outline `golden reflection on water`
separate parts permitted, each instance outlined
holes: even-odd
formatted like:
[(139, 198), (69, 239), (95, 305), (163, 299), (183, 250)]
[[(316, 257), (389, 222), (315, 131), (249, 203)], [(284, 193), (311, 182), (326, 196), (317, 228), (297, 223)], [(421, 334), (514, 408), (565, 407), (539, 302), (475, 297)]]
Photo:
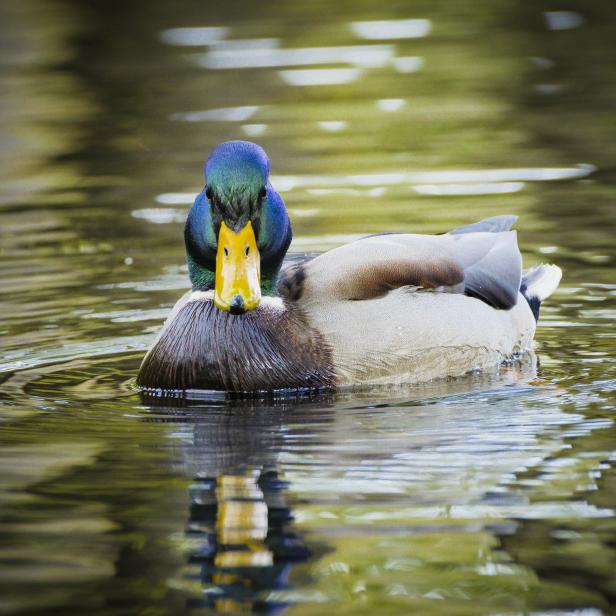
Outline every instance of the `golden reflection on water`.
[[(214, 560), (214, 565), (217, 571), (212, 577), (214, 583), (219, 586), (227, 586), (242, 583), (241, 574), (228, 571), (244, 567), (258, 568), (273, 566), (273, 554), (265, 545), (264, 541), (268, 531), (268, 510), (263, 493), (257, 486), (254, 473), (245, 476), (218, 476), (217, 481), (217, 491), (218, 509), (216, 523), (216, 538), (219, 549)], [(239, 602), (227, 598), (214, 600), (217, 611), (228, 612), (242, 608), (250, 607), (250, 601)]]
[[(288, 528), (292, 517), (282, 494), (286, 484), (278, 479), (275, 471), (254, 468), (234, 471), (232, 475), (223, 473), (213, 478), (198, 477), (191, 489), (191, 513), (188, 525), (188, 534), (194, 547), (188, 560), (199, 565), (199, 576), (203, 590), (194, 587), (194, 595), (204, 594), (206, 604), (214, 608), (216, 612), (227, 613), (274, 606), (274, 602), (268, 598), (272, 590), (283, 591), (288, 587), (287, 577), (291, 564), (306, 561), (309, 552)], [(184, 579), (195, 578), (194, 569), (190, 567), (185, 571)]]

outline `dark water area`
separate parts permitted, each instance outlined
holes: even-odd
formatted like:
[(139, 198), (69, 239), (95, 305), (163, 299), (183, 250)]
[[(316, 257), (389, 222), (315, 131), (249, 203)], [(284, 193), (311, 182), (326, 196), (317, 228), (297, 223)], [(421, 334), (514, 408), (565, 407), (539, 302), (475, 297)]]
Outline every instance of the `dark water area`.
[[(263, 612), (297, 614), (616, 614), (616, 328), (616, 44), (616, 4), (608, 2), (341, 2), (235, 3), (5, 0), (0, 12), (0, 614), (190, 614)], [(294, 225), (294, 253), (319, 252), (369, 233), (388, 231), (436, 233), (495, 214), (514, 213), (525, 263), (554, 262), (565, 271), (560, 288), (543, 307), (535, 344), (540, 365), (506, 366), (496, 376), (479, 375), (413, 387), (251, 400), (146, 398), (133, 387), (140, 360), (174, 302), (189, 287), (181, 233), (187, 210), (202, 186), (202, 163), (217, 142), (238, 137), (259, 142), (271, 156), (273, 183), (285, 200)]]

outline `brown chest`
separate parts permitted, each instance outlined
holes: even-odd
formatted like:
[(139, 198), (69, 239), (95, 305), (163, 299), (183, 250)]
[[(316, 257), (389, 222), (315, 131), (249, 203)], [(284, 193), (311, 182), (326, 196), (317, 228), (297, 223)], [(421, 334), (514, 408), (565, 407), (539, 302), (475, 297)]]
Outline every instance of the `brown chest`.
[(294, 388), (328, 388), (334, 386), (334, 377), (331, 350), (319, 332), (310, 326), (299, 308), (278, 302), (275, 307), (265, 302), (255, 310), (242, 315), (234, 315), (217, 309), (211, 300), (187, 302), (167, 325), (156, 343), (144, 358), (137, 381), (138, 385), (145, 388), (176, 389), (209, 389), (242, 392)]

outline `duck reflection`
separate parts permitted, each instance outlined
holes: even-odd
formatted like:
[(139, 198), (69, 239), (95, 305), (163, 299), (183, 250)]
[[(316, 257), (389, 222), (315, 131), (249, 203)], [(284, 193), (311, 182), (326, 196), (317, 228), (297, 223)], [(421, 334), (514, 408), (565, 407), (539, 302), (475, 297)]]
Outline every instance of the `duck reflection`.
[(251, 610), (273, 614), (285, 605), (271, 601), (266, 597), (270, 591), (288, 589), (288, 574), (293, 564), (307, 560), (311, 554), (301, 539), (290, 528), (293, 518), (284, 498), (285, 482), (280, 480), (276, 470), (252, 469), (201, 479), (191, 489), (190, 517), (187, 533), (200, 539), (200, 547), (191, 553), (190, 561), (199, 565), (199, 576), (205, 591), (205, 604), (222, 613)]
[[(291, 419), (294, 425), (315, 420), (314, 410), (328, 406), (328, 399), (318, 401), (278, 401), (246, 404), (239, 401), (222, 404), (189, 403), (182, 401), (163, 409), (158, 405), (150, 410), (160, 419), (179, 421), (182, 426), (173, 433), (185, 443), (181, 455), (184, 467), (194, 478), (190, 491), (189, 517), (186, 532), (190, 549), (185, 577), (201, 586), (201, 599), (191, 601), (191, 608), (209, 608), (221, 613), (253, 611), (268, 614), (280, 613), (288, 604), (277, 599), (278, 591), (290, 590), (289, 573), (295, 564), (307, 561), (311, 555), (311, 550), (293, 529), (293, 513), (286, 501), (287, 483), (279, 475), (277, 461), (288, 437)], [(324, 414), (316, 412), (321, 421)]]

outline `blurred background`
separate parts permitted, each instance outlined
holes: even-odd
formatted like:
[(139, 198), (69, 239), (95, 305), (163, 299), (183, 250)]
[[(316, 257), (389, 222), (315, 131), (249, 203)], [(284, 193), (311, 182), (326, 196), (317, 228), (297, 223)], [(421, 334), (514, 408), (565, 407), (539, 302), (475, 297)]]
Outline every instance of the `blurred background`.
[[(3, 0), (0, 7), (0, 605), (2, 613), (145, 614), (264, 611), (305, 613), (590, 614), (613, 613), (616, 597), (616, 430), (614, 426), (616, 274), (616, 4), (607, 0), (339, 1), (264, 2)], [(392, 230), (435, 233), (494, 214), (514, 213), (526, 265), (550, 260), (565, 270), (561, 288), (545, 307), (537, 336), (541, 369), (506, 370), (494, 381), (480, 377), (398, 393), (381, 391), (250, 405), (168, 403), (165, 407), (139, 397), (132, 385), (141, 357), (173, 304), (188, 286), (182, 235), (186, 212), (203, 184), (202, 166), (212, 147), (227, 139), (249, 139), (262, 145), (271, 157), (272, 183), (284, 198), (294, 224), (294, 252), (318, 252), (369, 233)]]

